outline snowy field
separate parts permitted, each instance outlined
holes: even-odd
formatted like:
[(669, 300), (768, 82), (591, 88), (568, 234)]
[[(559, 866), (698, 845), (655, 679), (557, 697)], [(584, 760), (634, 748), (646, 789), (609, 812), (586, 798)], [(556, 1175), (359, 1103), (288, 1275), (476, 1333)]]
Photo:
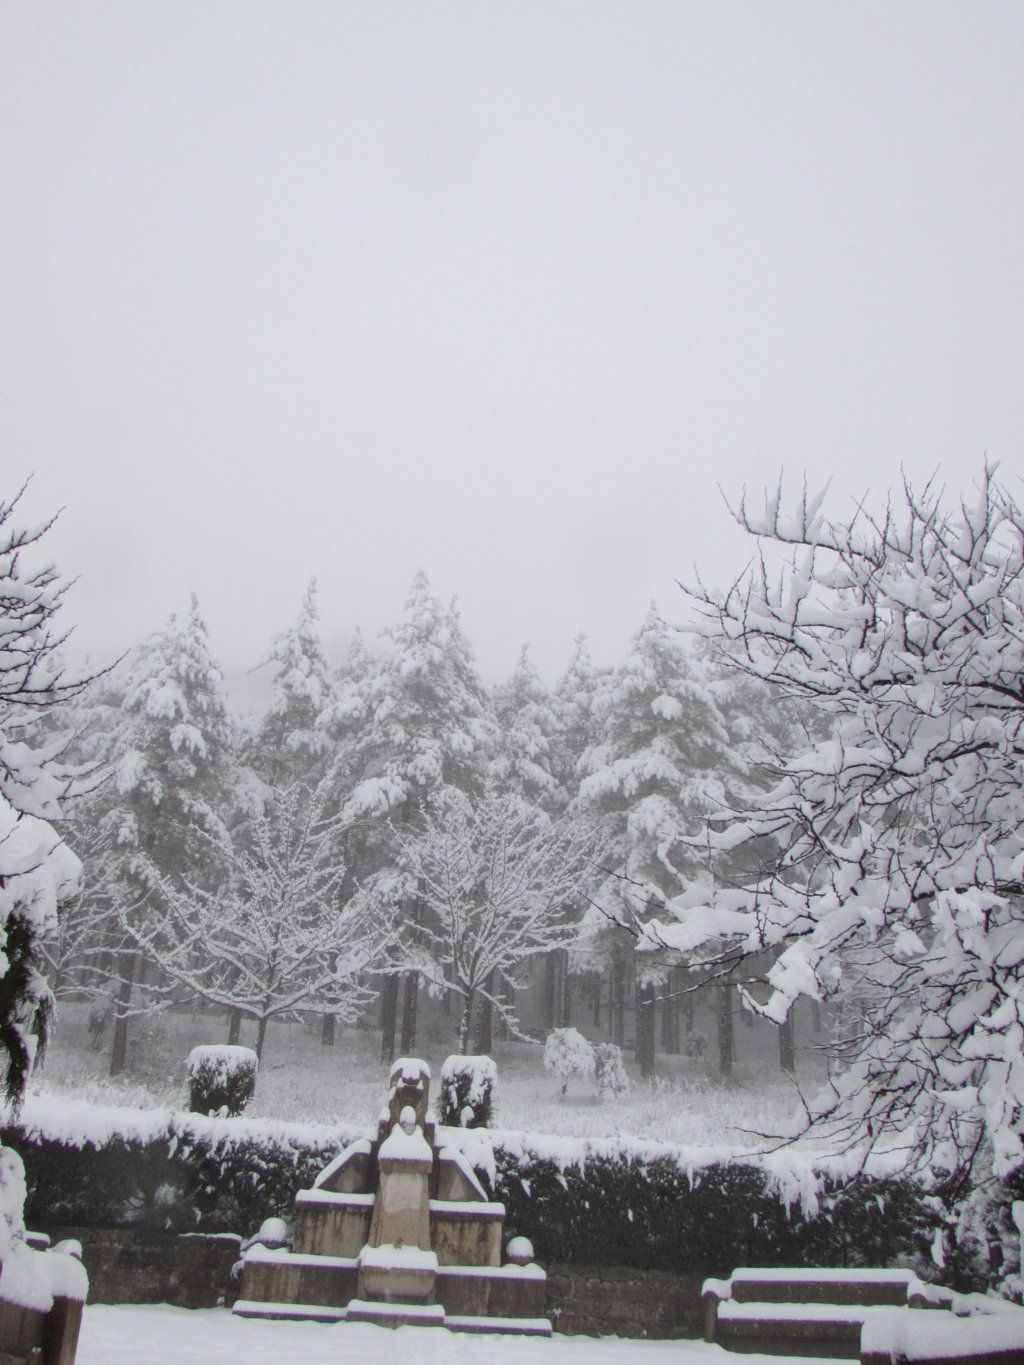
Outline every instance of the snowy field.
[[(706, 1060), (658, 1053), (659, 1074), (653, 1082), (642, 1082), (629, 1054), (624, 1052), (632, 1090), (622, 1098), (599, 1100), (591, 1082), (574, 1079), (564, 1100), (557, 1080), (543, 1070), (541, 1044), (497, 1043), (494, 1049), (498, 1070), (495, 1125), (536, 1132), (581, 1136), (633, 1135), (677, 1143), (755, 1148), (759, 1142), (752, 1131), (778, 1133), (791, 1123), (798, 1107), (792, 1082), (778, 1070), (776, 1036), (770, 1026), (759, 1023), (749, 1028), (739, 1021), (736, 1031), (737, 1059), (731, 1079), (723, 1082)], [(109, 1078), (109, 1030), (95, 1051), (88, 1042), (87, 1006), (60, 1003), (55, 1032), (43, 1064), (34, 1074), (29, 1090), (145, 1109), (157, 1106), (184, 1107), (186, 1057), (194, 1044), (225, 1041), (223, 1018), (161, 1014), (134, 1020), (132, 1071), (115, 1082)], [(319, 1043), (319, 1025), (273, 1023), (270, 1028), (254, 1100), (246, 1112), (249, 1117), (314, 1122), (374, 1123), (386, 1091), (387, 1069), (380, 1063), (377, 1031), (341, 1030), (334, 1048)], [(431, 1063), (434, 1076), (453, 1047), (448, 1038), (437, 1039), (429, 1030), (418, 1051)], [(798, 1070), (803, 1084), (821, 1075), (819, 1059), (808, 1047), (798, 1052)], [(808, 1010), (805, 1029), (797, 1035), (811, 1041)]]
[[(142, 1358), (150, 1365), (279, 1365), (336, 1365), (340, 1361), (387, 1365), (397, 1359), (412, 1365), (428, 1361), (435, 1365), (670, 1365), (728, 1365), (740, 1358), (747, 1365), (784, 1365), (784, 1358), (753, 1353), (740, 1357), (699, 1341), (638, 1341), (624, 1339), (557, 1336), (547, 1340), (541, 1339), (455, 1335), (443, 1329), (402, 1328), (395, 1331), (364, 1324), (331, 1325), (311, 1323), (256, 1322), (237, 1319), (223, 1310), (188, 1310), (164, 1306), (95, 1306), (86, 1309), (76, 1365), (137, 1365)], [(802, 1365), (816, 1365), (815, 1358), (801, 1357)]]

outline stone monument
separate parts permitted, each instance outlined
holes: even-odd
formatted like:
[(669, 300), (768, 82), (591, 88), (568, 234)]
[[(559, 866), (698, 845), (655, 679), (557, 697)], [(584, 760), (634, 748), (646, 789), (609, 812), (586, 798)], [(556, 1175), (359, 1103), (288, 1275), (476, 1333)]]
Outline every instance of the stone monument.
[(241, 1295), (233, 1312), (246, 1317), (305, 1318), (334, 1322), (367, 1321), (390, 1326), (414, 1324), (466, 1331), (550, 1335), (551, 1325), (545, 1316), (546, 1274), (532, 1259), (532, 1249), (524, 1237), (511, 1240), (507, 1264), (501, 1262), (504, 1205), (489, 1200), (469, 1161), (436, 1125), (428, 1109), (430, 1072), (424, 1061), (403, 1057), (391, 1069), (387, 1108), (382, 1112), (376, 1136), (355, 1141), (319, 1174), (312, 1189), (300, 1191), (296, 1199), (295, 1232), (292, 1247), (257, 1242), (245, 1255)]

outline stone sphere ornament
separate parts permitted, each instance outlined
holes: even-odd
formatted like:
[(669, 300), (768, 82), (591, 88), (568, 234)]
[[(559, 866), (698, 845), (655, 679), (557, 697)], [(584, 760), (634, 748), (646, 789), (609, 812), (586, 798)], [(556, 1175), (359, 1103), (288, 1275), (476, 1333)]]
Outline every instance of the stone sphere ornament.
[(506, 1249), (506, 1259), (510, 1264), (524, 1266), (532, 1263), (534, 1259), (534, 1250), (531, 1240), (524, 1236), (518, 1235), (508, 1241)]

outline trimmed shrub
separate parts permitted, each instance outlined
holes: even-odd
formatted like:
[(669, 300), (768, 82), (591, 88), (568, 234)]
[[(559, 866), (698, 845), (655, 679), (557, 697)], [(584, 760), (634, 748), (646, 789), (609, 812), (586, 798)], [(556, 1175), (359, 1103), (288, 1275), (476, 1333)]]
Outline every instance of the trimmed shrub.
[(598, 1089), (602, 1097), (617, 1097), (629, 1091), (629, 1080), (624, 1067), (620, 1047), (610, 1042), (596, 1044), (594, 1051), (596, 1077)]
[(554, 1029), (546, 1038), (543, 1056), (543, 1067), (554, 1074), (561, 1082), (561, 1095), (566, 1096), (569, 1080), (575, 1075), (582, 1077), (593, 1076), (595, 1068), (595, 1056), (593, 1046), (574, 1028), (567, 1027)]
[(438, 1108), (438, 1120), (441, 1125), (468, 1128), (490, 1127), (493, 1115), (493, 1099), (497, 1076), (496, 1065), (490, 1057), (453, 1055), (446, 1059), (441, 1069)]
[(186, 1068), (189, 1091), (188, 1105), (191, 1112), (208, 1115), (237, 1116), (242, 1113), (254, 1094), (258, 1065), (257, 1053), (247, 1047), (227, 1045), (201, 1045), (191, 1049)]

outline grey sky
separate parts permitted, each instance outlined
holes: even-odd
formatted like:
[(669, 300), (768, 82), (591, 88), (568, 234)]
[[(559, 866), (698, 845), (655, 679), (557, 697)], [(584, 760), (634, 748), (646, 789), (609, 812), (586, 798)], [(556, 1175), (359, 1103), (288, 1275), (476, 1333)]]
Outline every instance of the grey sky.
[(82, 575), (69, 609), (94, 656), (133, 644), (198, 591), (221, 659), (247, 666), (296, 612), (306, 580), (317, 573), (327, 636), (395, 620), (414, 570), (423, 565), (440, 596), (457, 595), (485, 674), (506, 674), (525, 639), (552, 680), (581, 628), (603, 662), (618, 656), (653, 595), (668, 615), (684, 609), (674, 581), (696, 561), (711, 580), (732, 576), (748, 553), (714, 490), (761, 484), (780, 470), (834, 478), (834, 502), (939, 468), (953, 488), (974, 478), (986, 453), (1016, 478), (1024, 429), (1024, 5), (925, 3), (480, 3), (10, 3), (0, 3), (0, 451), (4, 492), (33, 469), (32, 512), (67, 507), (52, 545), (63, 569)]

